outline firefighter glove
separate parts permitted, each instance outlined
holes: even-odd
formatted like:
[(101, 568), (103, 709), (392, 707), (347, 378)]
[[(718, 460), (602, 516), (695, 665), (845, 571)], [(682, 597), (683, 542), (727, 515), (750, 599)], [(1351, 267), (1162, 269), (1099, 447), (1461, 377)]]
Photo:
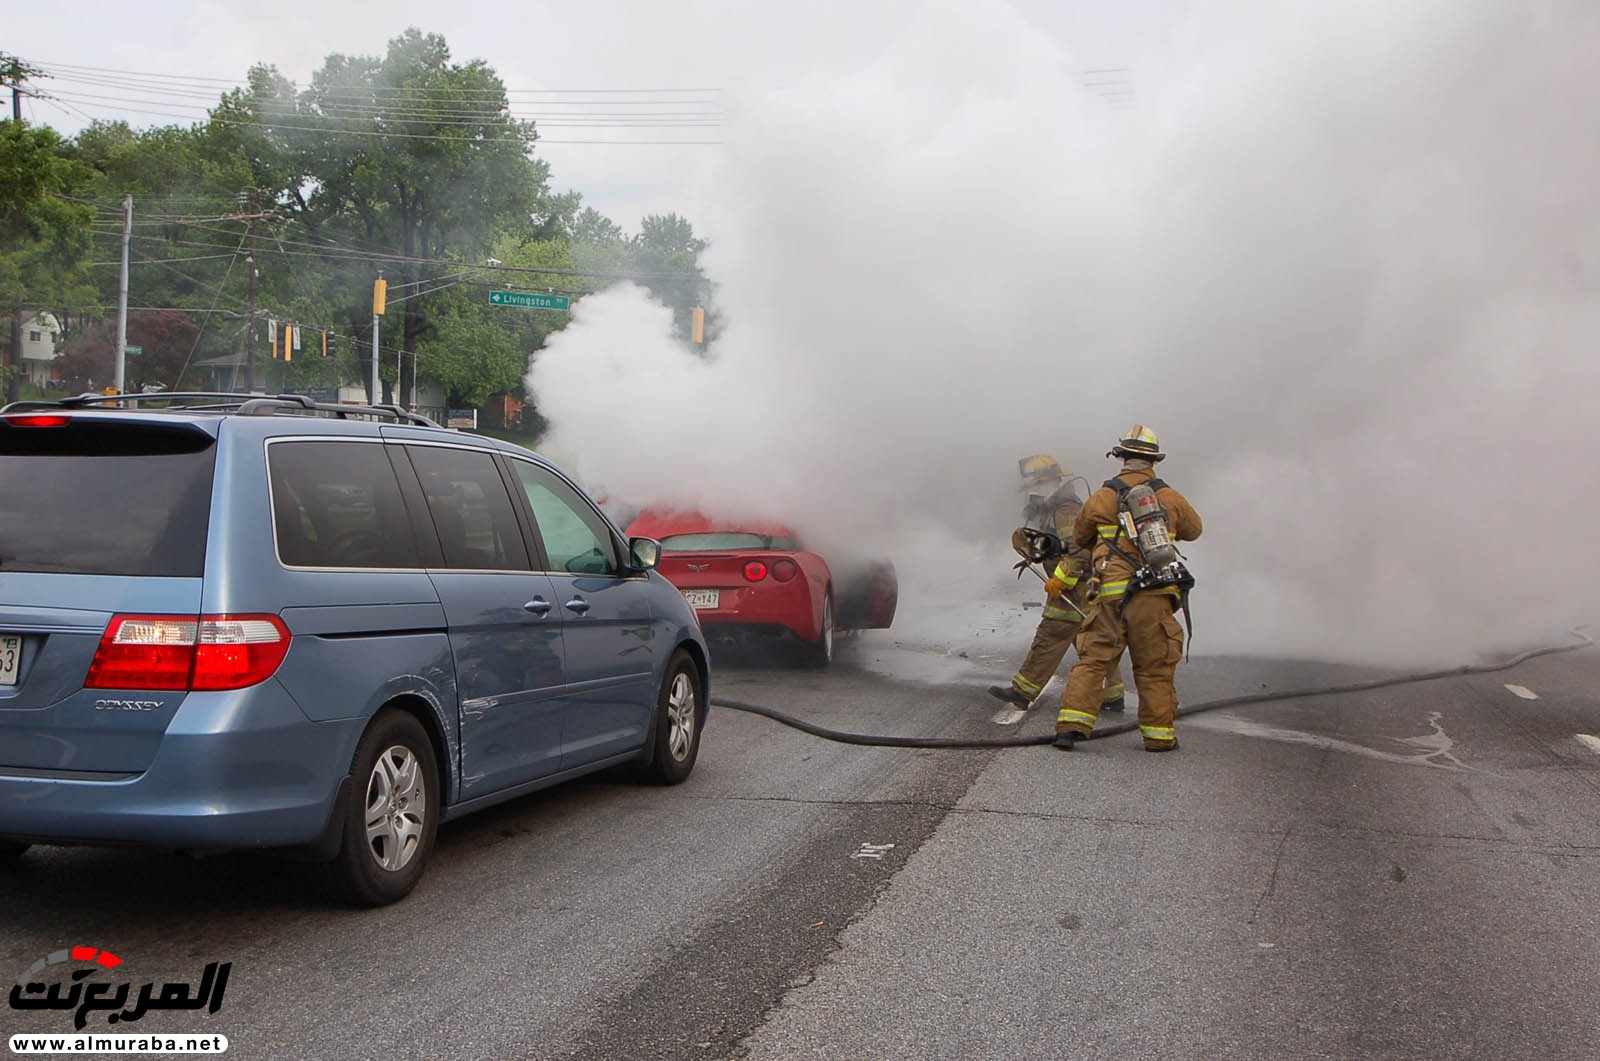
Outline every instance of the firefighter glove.
[(1045, 580), (1045, 587), (1048, 598), (1056, 598), (1062, 596), (1068, 587), (1066, 583), (1060, 579), (1053, 576)]

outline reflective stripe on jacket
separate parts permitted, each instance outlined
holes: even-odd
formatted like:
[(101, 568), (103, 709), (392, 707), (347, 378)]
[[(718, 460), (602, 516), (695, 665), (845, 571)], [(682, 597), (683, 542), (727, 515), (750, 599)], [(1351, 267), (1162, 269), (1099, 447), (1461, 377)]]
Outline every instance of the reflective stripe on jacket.
[[(1102, 485), (1078, 511), (1074, 523), (1072, 539), (1076, 547), (1092, 549), (1092, 569), (1100, 580), (1098, 600), (1116, 599), (1125, 595), (1139, 555), (1137, 544), (1129, 537), (1119, 523), (1120, 497), (1115, 489)], [(1202, 523), (1198, 514), (1183, 495), (1169, 485), (1157, 489), (1157, 499), (1166, 512), (1169, 531), (1175, 541), (1193, 541), (1201, 535)], [(1153, 468), (1126, 468), (1115, 477), (1132, 488), (1156, 478)], [(1166, 587), (1155, 592), (1177, 595), (1176, 587)]]

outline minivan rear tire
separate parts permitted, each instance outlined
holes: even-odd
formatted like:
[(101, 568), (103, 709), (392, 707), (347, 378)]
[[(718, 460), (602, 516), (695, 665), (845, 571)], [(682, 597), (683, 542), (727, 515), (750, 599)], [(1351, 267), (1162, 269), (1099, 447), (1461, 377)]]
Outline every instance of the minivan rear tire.
[(658, 696), (654, 725), (655, 730), (651, 762), (642, 770), (646, 780), (659, 785), (674, 785), (683, 782), (691, 774), (697, 758), (704, 716), (703, 685), (698, 667), (688, 652), (680, 648), (670, 660)]
[(421, 877), (434, 846), (441, 806), (439, 774), (433, 745), (419, 720), (404, 711), (392, 708), (378, 712), (359, 742), (352, 763), (348, 798), (344, 802), (341, 848), (331, 864), (333, 889), (341, 899), (355, 905), (382, 906), (406, 897)]

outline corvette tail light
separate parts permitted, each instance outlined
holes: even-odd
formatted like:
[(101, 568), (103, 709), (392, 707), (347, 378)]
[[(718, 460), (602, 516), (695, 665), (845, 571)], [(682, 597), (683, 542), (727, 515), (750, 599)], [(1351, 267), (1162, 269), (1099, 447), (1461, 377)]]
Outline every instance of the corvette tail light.
[(778, 559), (772, 564), (771, 571), (772, 577), (779, 582), (787, 582), (794, 578), (798, 571), (798, 567), (793, 561), (786, 559)]
[(757, 560), (751, 560), (744, 565), (743, 574), (746, 580), (752, 582), (757, 582), (767, 577), (768, 567), (765, 562)]
[(85, 681), (85, 688), (188, 690), (221, 690), (243, 688), (264, 681), (277, 670), (288, 650), (292, 636), (278, 617), (271, 615), (213, 615), (209, 616), (119, 615), (112, 618), (103, 635)]

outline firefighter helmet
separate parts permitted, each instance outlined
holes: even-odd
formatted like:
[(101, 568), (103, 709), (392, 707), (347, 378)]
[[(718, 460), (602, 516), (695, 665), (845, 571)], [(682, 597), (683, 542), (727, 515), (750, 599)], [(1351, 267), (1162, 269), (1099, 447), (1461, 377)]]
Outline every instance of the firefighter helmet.
[(1132, 458), (1149, 460), (1153, 462), (1163, 460), (1166, 455), (1161, 452), (1157, 434), (1153, 429), (1141, 424), (1134, 424), (1107, 454), (1108, 457)]
[(1021, 477), (1021, 489), (1026, 492), (1046, 494), (1052, 492), (1067, 475), (1057, 460), (1046, 454), (1035, 454), (1019, 460), (1019, 473)]

